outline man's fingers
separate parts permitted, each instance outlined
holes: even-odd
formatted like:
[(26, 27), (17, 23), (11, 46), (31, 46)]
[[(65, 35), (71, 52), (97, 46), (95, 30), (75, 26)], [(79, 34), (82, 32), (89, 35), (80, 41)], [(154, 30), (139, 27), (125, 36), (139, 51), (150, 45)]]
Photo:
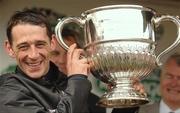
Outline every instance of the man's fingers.
[(83, 59), (84, 57), (84, 50), (82, 49), (77, 49), (77, 45), (75, 44), (74, 44), (71, 46), (70, 47), (68, 51), (68, 55), (69, 53), (68, 57), (71, 59), (78, 60), (79, 59)]
[(67, 56), (67, 67), (68, 75), (81, 74), (87, 75), (88, 71), (89, 73), (89, 67), (91, 66), (89, 66), (87, 58), (86, 58), (82, 55), (84, 55), (84, 50), (82, 49), (77, 49), (77, 48), (76, 44), (72, 44), (74, 45), (71, 45), (68, 51)]
[(138, 78), (134, 77), (129, 79), (133, 80), (133, 85), (139, 84), (140, 82), (140, 80)]
[(75, 42), (74, 44), (72, 44), (69, 48), (67, 52), (67, 59), (71, 59), (73, 54), (74, 49), (75, 51), (76, 46)]
[(133, 86), (137, 91), (141, 93), (141, 94), (146, 96), (147, 95), (145, 91), (145, 89), (143, 85), (144, 84), (141, 84), (139, 79), (135, 78), (131, 78), (133, 79)]

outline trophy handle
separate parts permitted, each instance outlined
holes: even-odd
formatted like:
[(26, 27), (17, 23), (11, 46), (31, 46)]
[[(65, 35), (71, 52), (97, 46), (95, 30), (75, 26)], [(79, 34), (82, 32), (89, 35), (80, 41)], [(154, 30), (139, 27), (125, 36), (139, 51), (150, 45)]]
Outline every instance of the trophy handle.
[(178, 34), (176, 39), (170, 46), (160, 53), (157, 57), (157, 64), (160, 65), (161, 65), (160, 60), (162, 57), (162, 56), (166, 54), (172, 50), (176, 47), (177, 47), (180, 42), (180, 33), (179, 35), (180, 31), (180, 21), (178, 17), (171, 16), (167, 15), (162, 15), (161, 17), (157, 17), (155, 20), (155, 24), (157, 28), (158, 27), (161, 21), (172, 21), (177, 27), (177, 32)]
[(69, 48), (69, 47), (64, 41), (61, 34), (63, 29), (65, 25), (65, 24), (72, 23), (72, 22), (77, 24), (81, 27), (83, 25), (82, 20), (81, 18), (75, 17), (66, 17), (68, 18), (58, 19), (58, 21), (59, 21), (55, 28), (55, 33), (58, 43), (66, 50), (70, 49)]

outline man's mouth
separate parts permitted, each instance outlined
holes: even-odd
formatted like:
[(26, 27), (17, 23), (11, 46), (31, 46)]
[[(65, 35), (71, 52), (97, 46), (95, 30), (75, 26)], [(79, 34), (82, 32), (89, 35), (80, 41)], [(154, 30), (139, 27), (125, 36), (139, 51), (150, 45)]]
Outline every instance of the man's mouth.
[(172, 89), (168, 88), (167, 91), (171, 94), (180, 94), (180, 90)]
[(28, 62), (27, 65), (32, 68), (37, 68), (41, 65), (42, 61), (38, 61), (40, 62)]

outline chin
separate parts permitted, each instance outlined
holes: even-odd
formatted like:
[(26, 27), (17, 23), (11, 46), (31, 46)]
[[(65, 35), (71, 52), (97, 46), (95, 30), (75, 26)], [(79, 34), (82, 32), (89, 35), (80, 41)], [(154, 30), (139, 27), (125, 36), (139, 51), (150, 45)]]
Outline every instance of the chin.
[(26, 74), (28, 75), (28, 76), (33, 79), (37, 79), (40, 78), (45, 75), (44, 73), (40, 72), (32, 72), (34, 73), (30, 72)]

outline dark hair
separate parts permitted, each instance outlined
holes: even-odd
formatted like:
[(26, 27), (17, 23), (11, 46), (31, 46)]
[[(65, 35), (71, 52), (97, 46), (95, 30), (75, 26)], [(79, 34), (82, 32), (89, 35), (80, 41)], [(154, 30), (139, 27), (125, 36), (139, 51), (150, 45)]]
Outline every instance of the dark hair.
[(68, 28), (64, 28), (62, 31), (62, 35), (63, 39), (65, 37), (71, 36), (75, 38), (76, 40), (79, 36), (78, 32), (75, 31)]
[(168, 61), (172, 59), (174, 59), (175, 60), (177, 65), (180, 66), (180, 54), (179, 53), (175, 53), (171, 55), (167, 60)]
[(39, 12), (46, 16), (46, 18), (50, 24), (51, 25), (51, 29), (53, 32), (54, 34), (55, 27), (58, 23), (58, 19), (61, 18), (67, 17), (65, 16), (67, 15), (60, 13), (59, 13), (53, 10), (48, 8), (38, 7), (34, 7), (32, 8), (31, 9), (31, 10)]
[(62, 35), (63, 39), (70, 37), (73, 37), (74, 40), (77, 45), (78, 48), (83, 48), (82, 45), (83, 45), (83, 41), (80, 34), (78, 34), (80, 33), (67, 27), (66, 27), (62, 29)]
[(44, 27), (46, 27), (47, 33), (47, 34), (51, 40), (52, 33), (53, 33), (51, 29), (51, 27), (47, 19), (46, 20), (46, 16), (39, 12), (28, 9), (26, 9), (22, 11), (18, 11), (13, 15), (12, 16), (8, 22), (7, 28), (6, 31), (7, 37), (10, 44), (12, 45), (12, 28), (17, 25), (20, 24), (25, 24), (29, 23), (27, 24), (38, 25)]

